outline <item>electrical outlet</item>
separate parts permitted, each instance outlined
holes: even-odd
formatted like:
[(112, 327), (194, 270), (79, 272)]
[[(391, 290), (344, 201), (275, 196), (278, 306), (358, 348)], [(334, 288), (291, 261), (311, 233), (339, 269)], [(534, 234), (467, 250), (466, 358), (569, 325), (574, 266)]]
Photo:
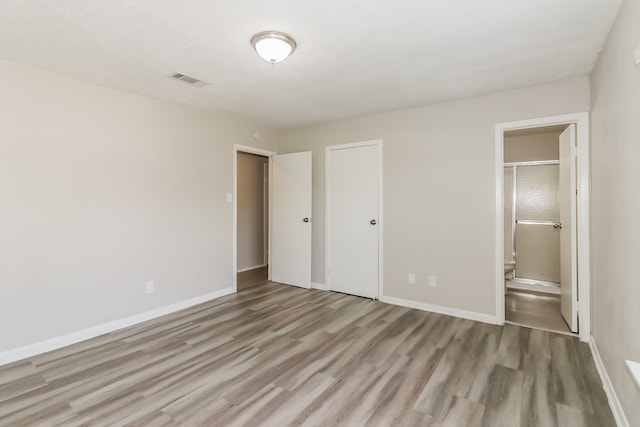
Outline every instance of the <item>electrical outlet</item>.
[(233, 201), (233, 197), (232, 193), (227, 193), (226, 196), (226, 202), (228, 203), (232, 203)]
[(429, 287), (431, 287), (435, 288), (437, 286), (436, 283), (436, 276), (430, 275), (428, 278), (428, 283)]
[(415, 285), (416, 281), (416, 278), (414, 273), (409, 273), (408, 276), (408, 284), (411, 285)]
[(155, 286), (154, 281), (150, 281), (146, 282), (146, 293), (149, 294), (154, 293), (155, 289)]

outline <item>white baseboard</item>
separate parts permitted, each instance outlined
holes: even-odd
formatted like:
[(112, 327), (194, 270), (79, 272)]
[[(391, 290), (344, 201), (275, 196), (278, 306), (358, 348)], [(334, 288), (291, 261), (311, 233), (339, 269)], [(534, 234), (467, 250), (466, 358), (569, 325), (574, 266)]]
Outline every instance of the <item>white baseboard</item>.
[(424, 303), (410, 300), (386, 296), (383, 296), (380, 300), (383, 302), (400, 306), (441, 314), (487, 323), (492, 324), (498, 324), (496, 316), (452, 308)]
[(311, 282), (311, 289), (324, 290), (328, 290), (328, 286), (326, 284), (315, 282)]
[(616, 421), (617, 427), (629, 427), (629, 424), (610, 379), (599, 353), (593, 335), (589, 343), (591, 351), (597, 370), (602, 382), (604, 390), (607, 396), (609, 405)]
[(237, 270), (237, 273), (240, 273), (256, 269), (265, 267), (269, 264), (260, 264), (262, 265), (258, 265), (246, 268), (240, 269)]
[(196, 305), (230, 294), (236, 291), (231, 287), (214, 292), (155, 309), (131, 316), (94, 326), (89, 328), (20, 347), (6, 351), (0, 353), (0, 366), (67, 346), (127, 327), (190, 307)]

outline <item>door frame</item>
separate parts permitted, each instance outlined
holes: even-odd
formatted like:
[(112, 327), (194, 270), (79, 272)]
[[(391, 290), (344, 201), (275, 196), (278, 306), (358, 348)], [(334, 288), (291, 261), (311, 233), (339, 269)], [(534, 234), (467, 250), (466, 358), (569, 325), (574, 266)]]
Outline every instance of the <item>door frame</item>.
[(329, 234), (330, 227), (329, 204), (329, 181), (330, 171), (329, 152), (338, 150), (368, 146), (377, 146), (378, 150), (378, 218), (377, 222), (378, 228), (378, 280), (377, 299), (379, 300), (384, 296), (383, 263), (383, 228), (384, 224), (383, 217), (383, 139), (378, 139), (353, 143), (334, 145), (325, 147), (325, 283), (326, 288), (331, 291), (329, 268), (330, 242)]
[(574, 123), (576, 127), (577, 139), (577, 219), (577, 245), (578, 263), (577, 267), (578, 281), (578, 307), (579, 339), (584, 342), (589, 342), (591, 337), (590, 266), (590, 161), (589, 134), (589, 112), (576, 113), (500, 123), (495, 124), (495, 206), (496, 210), (495, 229), (496, 246), (495, 261), (496, 320), (499, 325), (504, 325), (505, 319), (504, 246), (504, 189), (503, 176), (504, 154), (504, 131)]
[[(237, 181), (238, 165), (237, 167), (238, 152), (260, 155), (268, 158), (269, 175), (268, 190), (269, 195), (268, 206), (268, 225), (269, 229), (268, 238), (267, 266), (270, 264), (271, 250), (271, 212), (272, 208), (271, 204), (272, 194), (271, 180), (272, 162), (272, 156), (278, 153), (275, 152), (253, 147), (237, 144), (233, 144), (233, 191), (232, 195), (233, 213), (233, 238), (232, 275), (232, 282), (233, 292), (237, 292), (237, 252), (238, 248), (237, 239), (238, 224), (237, 217), (238, 212), (237, 201), (237, 193), (238, 189)], [(271, 279), (270, 271), (268, 268), (268, 279)]]

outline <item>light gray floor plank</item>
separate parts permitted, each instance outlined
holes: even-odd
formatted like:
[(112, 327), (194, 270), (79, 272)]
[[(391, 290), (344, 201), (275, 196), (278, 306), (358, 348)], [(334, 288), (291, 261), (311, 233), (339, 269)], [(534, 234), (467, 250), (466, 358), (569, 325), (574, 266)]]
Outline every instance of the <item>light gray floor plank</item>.
[(294, 425), (329, 426), (496, 426), (615, 425), (588, 347), (573, 337), (509, 325), (501, 327), (390, 305), (347, 295), (285, 286), (266, 281), (266, 268), (238, 278), (240, 292), (81, 343), (0, 368), (0, 426), (156, 425), (161, 426), (283, 426)]
[(505, 367), (501, 365), (495, 365), (490, 377), (488, 385), (488, 394), (485, 402), (485, 411), (483, 421), (483, 425), (498, 427), (509, 427), (521, 424), (521, 405), (523, 378), (522, 371)]
[(505, 299), (505, 320), (519, 325), (570, 334), (571, 332), (567, 324), (562, 317), (560, 303), (560, 295), (531, 291), (512, 289), (508, 289)]

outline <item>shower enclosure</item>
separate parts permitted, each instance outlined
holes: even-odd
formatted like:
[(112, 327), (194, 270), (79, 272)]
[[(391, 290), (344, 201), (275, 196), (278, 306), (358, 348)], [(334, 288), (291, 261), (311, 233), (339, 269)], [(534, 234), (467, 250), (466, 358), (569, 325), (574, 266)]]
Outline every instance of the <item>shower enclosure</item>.
[(515, 262), (515, 269), (510, 280), (531, 285), (539, 285), (556, 288), (560, 286), (560, 246), (559, 169), (559, 161), (555, 160), (505, 163), (504, 169), (505, 209), (505, 263)]

